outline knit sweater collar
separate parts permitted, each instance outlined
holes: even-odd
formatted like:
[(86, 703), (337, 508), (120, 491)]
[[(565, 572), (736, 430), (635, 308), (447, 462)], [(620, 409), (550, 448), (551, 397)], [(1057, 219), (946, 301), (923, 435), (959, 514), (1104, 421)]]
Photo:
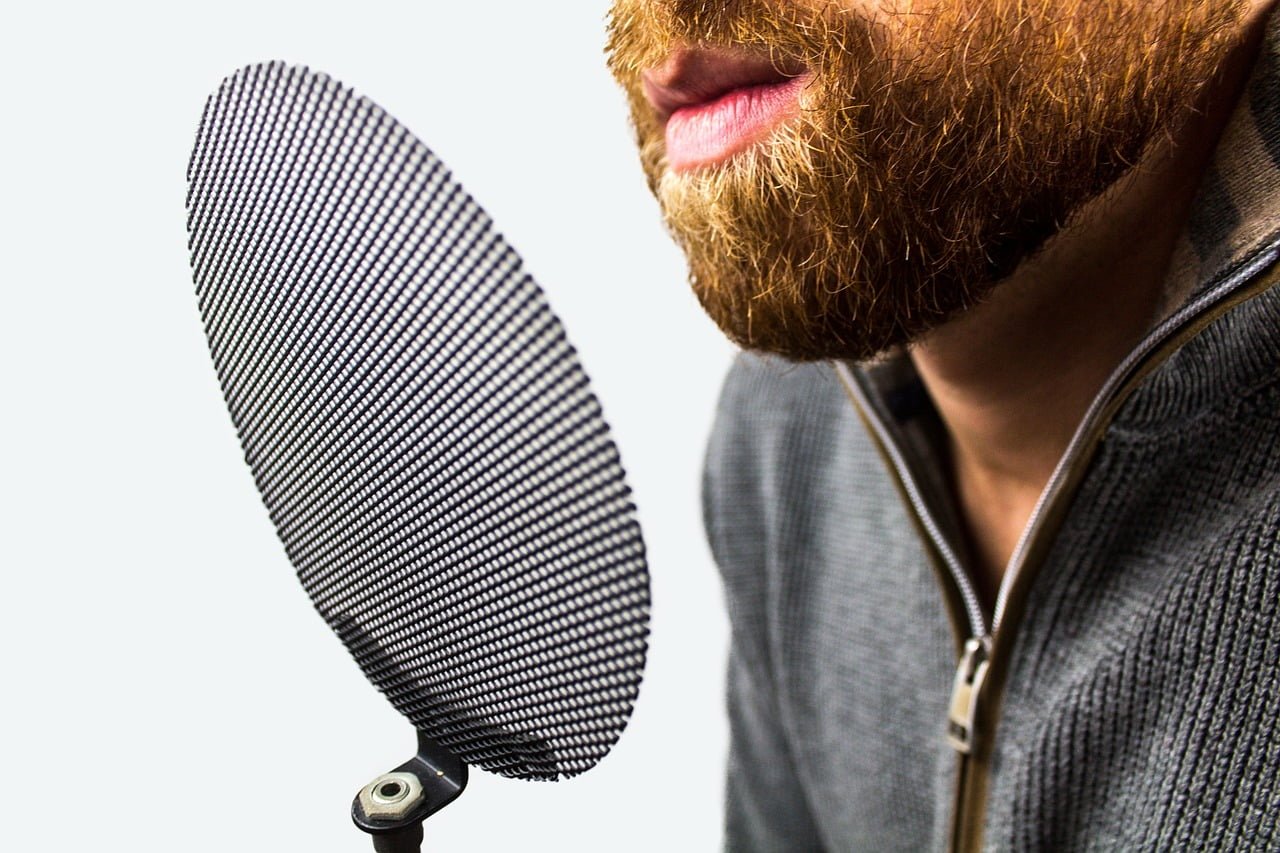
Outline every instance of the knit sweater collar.
[(1221, 137), (1211, 165), (1207, 171), (1193, 207), (1193, 211), (1170, 273), (1171, 282), (1189, 276), (1192, 286), (1185, 291), (1192, 297), (1209, 289), (1250, 258), (1272, 247), (1280, 236), (1280, 15), (1272, 15), (1266, 25), (1265, 35), (1251, 77)]
[[(1252, 74), (1222, 135), (1198, 193), (1169, 273), (1169, 289), (1184, 294), (1183, 307), (1214, 298), (1225, 300), (1260, 278), (1273, 279), (1280, 250), (1280, 14), (1271, 14)], [(1230, 310), (1189, 341), (1143, 383), (1116, 418), (1115, 428), (1149, 432), (1176, 430), (1189, 420), (1246, 403), (1252, 390), (1275, 381), (1280, 373), (1280, 288), (1274, 287)]]

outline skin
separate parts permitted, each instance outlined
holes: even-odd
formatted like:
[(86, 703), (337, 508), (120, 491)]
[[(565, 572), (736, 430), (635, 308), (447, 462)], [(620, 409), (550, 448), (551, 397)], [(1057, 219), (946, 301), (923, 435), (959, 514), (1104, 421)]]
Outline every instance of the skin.
[(1167, 270), (1197, 188), (1219, 136), (1244, 83), (1261, 39), (1263, 19), (1277, 0), (1254, 0), (1245, 23), (1246, 38), (1228, 61), (1223, 75), (1207, 93), (1201, 109), (1110, 191), (1089, 204), (1078, 219), (998, 287), (986, 302), (940, 327), (910, 348), (910, 356), (929, 390), (950, 434), (953, 489), (966, 524), (977, 579), (989, 604), (994, 598), (1008, 561), (1042, 491), (1089, 404), (1114, 368), (1141, 338), (1161, 311)]

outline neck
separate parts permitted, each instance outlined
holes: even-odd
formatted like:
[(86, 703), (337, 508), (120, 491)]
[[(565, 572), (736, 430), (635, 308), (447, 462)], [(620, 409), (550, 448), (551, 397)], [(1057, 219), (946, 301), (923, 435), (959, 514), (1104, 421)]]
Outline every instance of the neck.
[(1113, 370), (1150, 328), (1164, 304), (1166, 274), (1200, 180), (1248, 72), (1261, 37), (1261, 14), (1250, 19), (1250, 37), (1229, 57), (1218, 80), (1207, 91), (1201, 107), (1108, 192), (1088, 205), (1064, 230), (998, 287), (988, 301), (938, 329), (909, 352), (939, 411), (950, 438), (954, 492), (969, 533), (974, 579), (989, 601), (994, 597), (1005, 567), (1041, 493), (1087, 408)]

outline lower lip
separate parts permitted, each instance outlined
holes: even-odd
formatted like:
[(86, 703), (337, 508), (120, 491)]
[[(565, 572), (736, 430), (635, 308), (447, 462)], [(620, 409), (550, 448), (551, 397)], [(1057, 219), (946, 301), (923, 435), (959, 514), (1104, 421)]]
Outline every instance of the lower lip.
[(798, 113), (800, 94), (809, 79), (805, 76), (790, 79), (780, 83), (755, 86), (732, 91), (711, 102), (678, 109), (668, 119), (665, 132), (667, 165), (672, 172), (681, 172), (717, 164), (767, 138), (782, 122)]

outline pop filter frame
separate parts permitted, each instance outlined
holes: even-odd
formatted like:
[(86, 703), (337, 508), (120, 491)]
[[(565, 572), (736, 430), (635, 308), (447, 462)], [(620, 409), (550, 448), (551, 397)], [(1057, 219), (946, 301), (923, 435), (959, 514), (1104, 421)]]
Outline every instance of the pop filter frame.
[(352, 807), (361, 829), (398, 837), (461, 792), (468, 763), (518, 778), (550, 780), (574, 776), (597, 764), (621, 734), (636, 700), (647, 648), (649, 587), (643, 542), (616, 448), (572, 345), (518, 256), (435, 155), (377, 105), (321, 73), (276, 62), (246, 67), (226, 79), (207, 101), (188, 169), (188, 234), (196, 292), (219, 382), (256, 484), (304, 589), (368, 677), (418, 730), (420, 751), (393, 777), (374, 779)]

